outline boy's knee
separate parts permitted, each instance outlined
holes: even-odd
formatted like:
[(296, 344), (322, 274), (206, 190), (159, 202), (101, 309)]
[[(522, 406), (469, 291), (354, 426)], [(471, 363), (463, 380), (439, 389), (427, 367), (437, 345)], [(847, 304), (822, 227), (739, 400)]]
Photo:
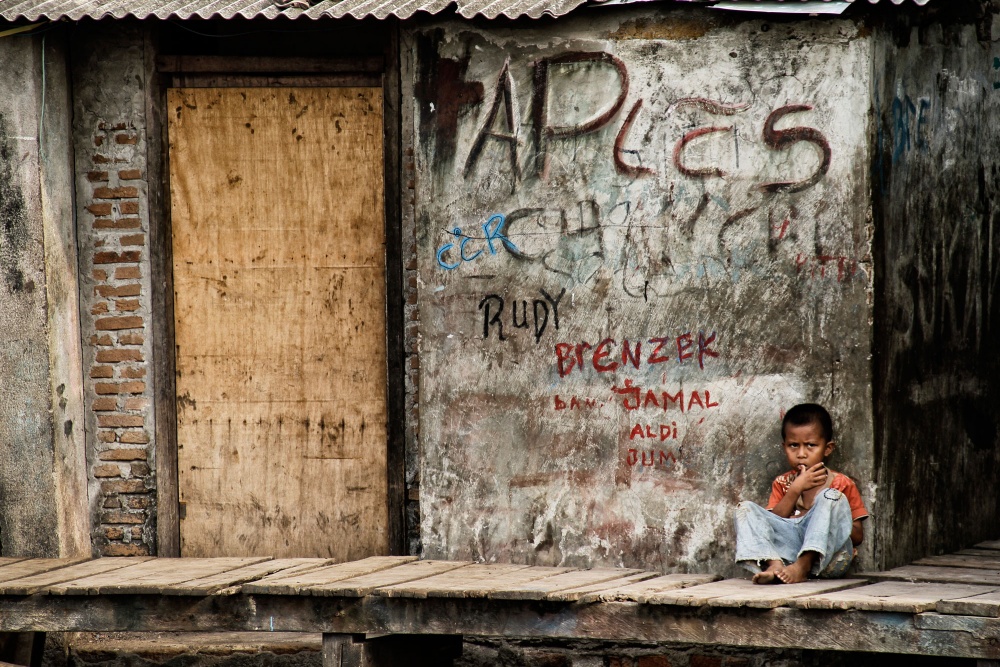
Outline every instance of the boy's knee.
[(816, 501), (818, 503), (823, 503), (829, 505), (831, 512), (838, 517), (846, 515), (850, 517), (850, 504), (848, 499), (841, 491), (832, 488), (828, 488), (818, 495)]
[(836, 489), (832, 488), (828, 488), (823, 491), (822, 497), (832, 502), (836, 502), (846, 498), (842, 492)]

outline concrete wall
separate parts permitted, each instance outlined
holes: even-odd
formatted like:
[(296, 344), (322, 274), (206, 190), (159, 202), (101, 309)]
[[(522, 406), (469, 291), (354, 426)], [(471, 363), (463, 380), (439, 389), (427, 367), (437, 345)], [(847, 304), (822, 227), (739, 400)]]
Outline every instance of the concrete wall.
[(0, 553), (5, 556), (42, 556), (77, 555), (86, 549), (86, 521), (82, 458), (83, 427), (75, 246), (73, 241), (71, 149), (68, 139), (69, 110), (63, 31), (55, 31), (44, 36), (14, 35), (0, 39), (0, 165), (0, 375), (0, 442)]
[(870, 354), (872, 350), (870, 184), (871, 40), (850, 20), (774, 22), (660, 7), (655, 10), (586, 10), (554, 22), (517, 27), (451, 22), (432, 23), (408, 35), (404, 57), (413, 63), (403, 99), (414, 99), (415, 219), (419, 263), (421, 503), (424, 556), (575, 565), (626, 565), (667, 570), (732, 568), (731, 512), (738, 499), (766, 500), (771, 479), (788, 467), (779, 448), (781, 411), (802, 400), (824, 402), (835, 416), (839, 446), (831, 465), (854, 476), (871, 506), (874, 500)]
[(877, 373), (879, 513), (876, 524), (881, 537), (877, 563), (888, 568), (922, 555), (952, 550), (996, 537), (1000, 528), (1000, 490), (995, 481), (1000, 458), (1000, 247), (1000, 151), (1000, 15), (948, 8), (937, 15), (896, 16), (879, 35), (878, 61), (886, 64), (875, 80), (881, 117), (876, 172), (879, 286), (876, 291)]

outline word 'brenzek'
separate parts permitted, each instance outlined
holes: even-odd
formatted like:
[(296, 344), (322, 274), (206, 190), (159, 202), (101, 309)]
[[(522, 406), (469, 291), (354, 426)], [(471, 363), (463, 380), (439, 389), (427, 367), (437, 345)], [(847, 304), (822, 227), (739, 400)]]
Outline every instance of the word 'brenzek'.
[(703, 332), (697, 332), (697, 342), (692, 332), (688, 332), (675, 337), (657, 337), (646, 340), (648, 355), (643, 353), (643, 341), (635, 341), (623, 340), (620, 359), (615, 351), (616, 341), (608, 337), (594, 346), (585, 341), (576, 344), (566, 343), (555, 344), (556, 363), (560, 377), (566, 377), (576, 368), (583, 372), (585, 365), (585, 358), (597, 372), (611, 372), (630, 364), (638, 370), (643, 362), (650, 366), (675, 360), (680, 363), (688, 359), (697, 358), (699, 367), (703, 369), (706, 357), (716, 358), (720, 354), (712, 348), (717, 336), (716, 331), (706, 336)]

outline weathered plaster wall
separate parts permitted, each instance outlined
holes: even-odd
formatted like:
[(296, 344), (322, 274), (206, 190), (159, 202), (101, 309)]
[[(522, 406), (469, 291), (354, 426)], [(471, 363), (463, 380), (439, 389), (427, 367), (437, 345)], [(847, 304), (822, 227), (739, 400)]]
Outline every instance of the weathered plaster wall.
[(787, 467), (779, 447), (781, 411), (800, 401), (828, 404), (839, 428), (833, 466), (851, 474), (872, 503), (870, 183), (871, 43), (851, 20), (771, 22), (733, 19), (709, 12), (662, 9), (585, 11), (552, 23), (505, 27), (453, 22), (432, 23), (409, 36), (416, 168), (415, 209), (420, 291), (420, 409), (422, 542), (425, 556), (573, 565), (625, 565), (670, 570), (732, 567), (731, 509), (739, 499), (766, 500), (770, 480)]
[(924, 555), (965, 547), (1000, 533), (1000, 487), (995, 476), (1000, 462), (1000, 257), (1000, 54), (1000, 17), (983, 16), (978, 22), (956, 19), (955, 6), (935, 17), (918, 14), (911, 29), (904, 15), (879, 36), (877, 92), (881, 115), (876, 184), (879, 282), (876, 290), (878, 467), (880, 513), (876, 525), (881, 536), (878, 563), (888, 568)]
[[(0, 497), (0, 552), (5, 556), (59, 556), (79, 553), (86, 517), (80, 506), (79, 466), (75, 460), (83, 427), (80, 411), (78, 339), (61, 340), (58, 335), (76, 328), (75, 254), (65, 238), (72, 237), (70, 154), (68, 144), (56, 134), (68, 123), (67, 89), (61, 33), (46, 36), (15, 35), (0, 40), (0, 186), (0, 377)], [(43, 80), (49, 96), (42, 94)]]

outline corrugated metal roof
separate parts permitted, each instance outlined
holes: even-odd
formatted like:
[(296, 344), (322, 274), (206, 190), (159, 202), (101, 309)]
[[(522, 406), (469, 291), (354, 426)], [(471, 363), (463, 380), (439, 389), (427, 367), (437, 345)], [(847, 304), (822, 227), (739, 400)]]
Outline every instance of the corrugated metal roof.
[[(370, 16), (381, 19), (391, 16), (406, 19), (420, 11), (435, 14), (443, 11), (454, 1), (459, 14), (469, 19), (477, 15), (492, 19), (502, 15), (511, 18), (523, 16), (538, 18), (544, 15), (561, 17), (589, 0), (317, 0), (292, 0), (285, 6), (276, 4), (275, 0), (82, 0), (0, 0), (0, 17), (9, 21), (17, 19), (38, 20), (126, 17), (168, 19), (262, 17), (271, 19), (279, 17), (297, 18), (346, 17), (360, 18)], [(909, 0), (921, 6), (930, 0)], [(890, 0), (897, 5), (908, 0)], [(756, 0), (739, 0), (751, 4)], [(880, 0), (867, 0), (874, 4)]]

